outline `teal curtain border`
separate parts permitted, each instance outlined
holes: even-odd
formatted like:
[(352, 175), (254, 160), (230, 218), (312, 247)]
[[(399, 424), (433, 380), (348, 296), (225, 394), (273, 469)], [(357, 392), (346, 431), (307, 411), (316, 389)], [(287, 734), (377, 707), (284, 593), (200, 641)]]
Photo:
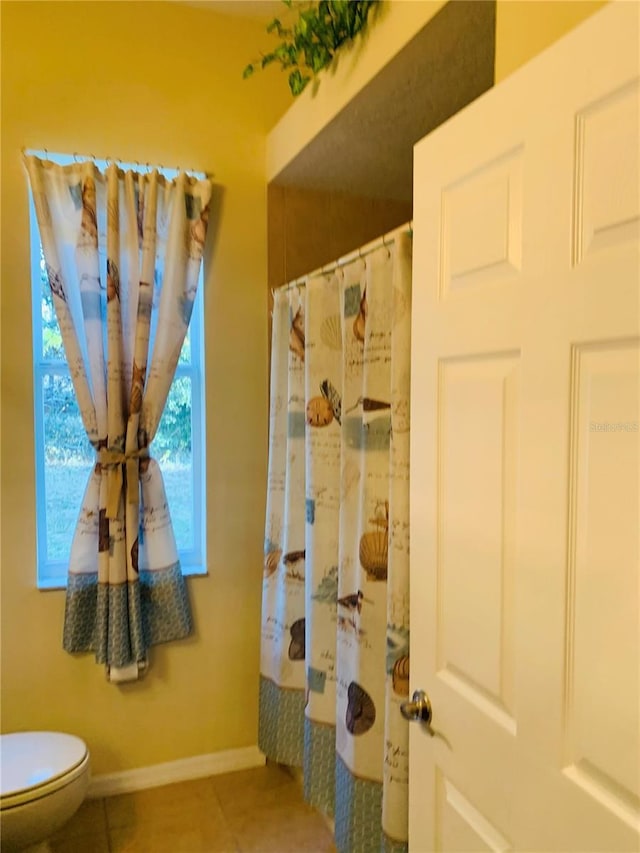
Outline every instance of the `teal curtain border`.
[(319, 724), (305, 717), (304, 732), (304, 797), (306, 802), (317, 808), (327, 816), (332, 817), (335, 811), (335, 764), (336, 760), (335, 743), (335, 726)]
[(304, 690), (286, 689), (281, 688), (271, 680), (261, 675), (260, 677), (258, 745), (262, 752), (270, 759), (276, 762), (296, 767), (303, 767), (304, 719)]
[(63, 648), (70, 653), (94, 651), (97, 662), (113, 666), (124, 666), (146, 658), (148, 649), (153, 645), (185, 638), (193, 632), (193, 625), (186, 584), (178, 562), (167, 568), (156, 571), (141, 571), (138, 579), (119, 585), (99, 584), (97, 573), (69, 574), (67, 589), (63, 635)]

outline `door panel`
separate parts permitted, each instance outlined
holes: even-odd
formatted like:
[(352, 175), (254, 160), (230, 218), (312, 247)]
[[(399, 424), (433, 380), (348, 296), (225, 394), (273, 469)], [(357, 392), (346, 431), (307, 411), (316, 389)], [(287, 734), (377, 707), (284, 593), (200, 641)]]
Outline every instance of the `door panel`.
[(511, 278), (520, 271), (522, 251), (521, 215), (522, 211), (522, 148), (507, 153), (443, 190), (442, 197), (442, 242), (441, 297), (445, 297), (451, 292), (484, 283), (491, 283)]
[(595, 101), (577, 114), (576, 129), (577, 154), (575, 165), (576, 190), (575, 201), (575, 229), (574, 261), (576, 265), (590, 254), (620, 243), (637, 241), (638, 237), (640, 179), (635, 134), (637, 134), (638, 82), (633, 81)]
[(632, 641), (637, 634), (638, 558), (638, 472), (640, 468), (637, 427), (639, 350), (637, 341), (607, 341), (574, 347), (571, 389), (573, 459), (570, 472), (570, 510), (566, 660), (566, 687), (565, 774), (600, 799), (623, 811), (640, 797), (638, 770), (640, 721), (637, 688), (639, 666), (638, 645)]
[(437, 512), (440, 519), (436, 650), (438, 676), (462, 696), (513, 734), (514, 730), (514, 640), (512, 627), (514, 572), (515, 516), (512, 510), (517, 487), (518, 395), (518, 353), (511, 352), (440, 360), (438, 408), (441, 473)]
[(638, 3), (612, 3), (560, 42), (420, 142), (415, 148), (412, 394), (411, 573), (411, 689), (424, 688), (432, 701), (434, 737), (415, 724), (410, 733), (410, 848), (417, 853), (438, 850), (622, 851), (640, 849), (638, 544), (639, 404), (638, 224)]
[(466, 853), (471, 850), (500, 852), (512, 850), (509, 842), (463, 794), (448, 780), (441, 774), (437, 775), (437, 798), (436, 825), (437, 849)]

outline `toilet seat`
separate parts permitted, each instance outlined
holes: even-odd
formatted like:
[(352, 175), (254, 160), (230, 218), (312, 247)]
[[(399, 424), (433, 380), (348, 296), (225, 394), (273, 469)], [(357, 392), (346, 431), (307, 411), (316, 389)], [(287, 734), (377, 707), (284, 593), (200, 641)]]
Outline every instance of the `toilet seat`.
[(80, 738), (70, 735), (52, 732), (19, 732), (0, 736), (2, 762), (0, 773), (0, 807), (2, 811), (45, 797), (69, 784), (86, 771), (89, 757), (86, 745)]

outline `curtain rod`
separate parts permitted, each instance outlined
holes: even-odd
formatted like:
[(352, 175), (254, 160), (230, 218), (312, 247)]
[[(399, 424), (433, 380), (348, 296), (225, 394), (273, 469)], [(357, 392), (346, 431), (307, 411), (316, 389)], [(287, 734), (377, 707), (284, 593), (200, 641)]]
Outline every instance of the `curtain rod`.
[(39, 156), (43, 152), (47, 160), (51, 157), (65, 159), (72, 156), (74, 164), (80, 164), (84, 162), (93, 162), (94, 164), (98, 161), (106, 162), (107, 166), (114, 164), (119, 167), (126, 166), (135, 166), (139, 169), (146, 168), (148, 173), (155, 169), (173, 171), (178, 172), (182, 171), (188, 174), (195, 173), (210, 178), (211, 176), (202, 169), (188, 168), (184, 168), (181, 166), (170, 167), (160, 163), (153, 164), (148, 162), (142, 163), (136, 160), (130, 160), (115, 158), (108, 155), (101, 157), (97, 157), (93, 154), (84, 154), (75, 152), (61, 154), (57, 152), (50, 153), (47, 148), (38, 149), (21, 147), (21, 154), (24, 156)]
[[(320, 267), (309, 273), (281, 286), (275, 289), (284, 291), (298, 287), (303, 286), (308, 279), (320, 277), (362, 259), (370, 253), (393, 243), (400, 234), (407, 233), (413, 236), (413, 224), (412, 220), (382, 236), (375, 239), (359, 249), (351, 252), (334, 261)], [(275, 292), (273, 288), (271, 292), (273, 297)]]

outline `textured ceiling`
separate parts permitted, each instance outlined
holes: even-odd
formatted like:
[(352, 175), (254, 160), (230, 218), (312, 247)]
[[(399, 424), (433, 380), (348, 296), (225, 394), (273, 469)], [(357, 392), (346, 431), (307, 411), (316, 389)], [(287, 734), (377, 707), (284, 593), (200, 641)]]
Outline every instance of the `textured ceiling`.
[(495, 48), (495, 0), (454, 0), (447, 4), (275, 178), (274, 183), (318, 190), (346, 192), (354, 195), (410, 201), (413, 193), (412, 172), (414, 144), (493, 85)]

